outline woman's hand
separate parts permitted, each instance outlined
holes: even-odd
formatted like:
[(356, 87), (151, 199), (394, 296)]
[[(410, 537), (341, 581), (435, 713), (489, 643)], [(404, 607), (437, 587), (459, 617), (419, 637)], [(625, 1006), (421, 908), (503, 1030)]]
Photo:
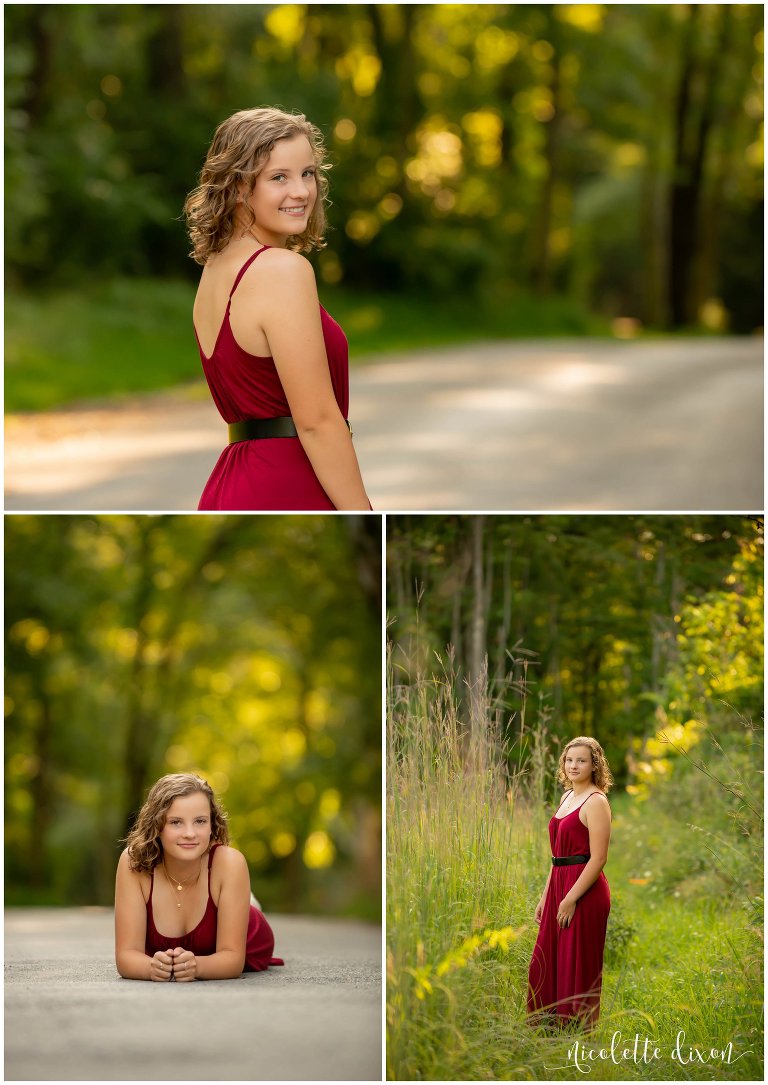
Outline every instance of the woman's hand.
[(557, 914), (557, 923), (560, 928), (564, 928), (569, 926), (575, 912), (576, 902), (572, 900), (566, 895), (560, 903)]
[(163, 951), (157, 951), (151, 959), (149, 979), (153, 981), (164, 982), (170, 981), (173, 973), (173, 963), (170, 955)]
[(181, 982), (192, 981), (197, 979), (196, 968), (197, 970), (197, 963), (196, 958), (192, 952), (178, 947), (168, 952), (173, 956), (173, 974), (176, 981)]
[(540, 925), (542, 920), (544, 903), (544, 896), (539, 901), (536, 907), (534, 915), (535, 922)]

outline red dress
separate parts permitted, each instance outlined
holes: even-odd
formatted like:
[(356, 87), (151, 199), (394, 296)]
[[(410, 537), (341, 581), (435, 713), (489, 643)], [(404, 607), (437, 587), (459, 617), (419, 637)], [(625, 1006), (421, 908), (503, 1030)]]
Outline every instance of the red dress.
[[(589, 1028), (596, 1023), (599, 1015), (603, 957), (611, 894), (603, 872), (578, 901), (570, 926), (560, 929), (556, 918), (559, 905), (584, 870), (584, 865), (553, 866), (538, 935), (529, 970), (528, 1014), (547, 1012), (565, 1018), (580, 1018)], [(559, 857), (589, 853), (589, 832), (578, 816), (583, 804), (562, 818), (553, 817), (548, 824), (552, 855)]]
[[(324, 511), (335, 508), (319, 482), (298, 437), (279, 437), (240, 441), (228, 445), (221, 454), (204, 489), (198, 508), (207, 511), (237, 510)], [(223, 321), (211, 357), (206, 357), (195, 332), (205, 376), (217, 408), (227, 424), (252, 419), (289, 416), (291, 412), (272, 357), (253, 356), (240, 347), (234, 338), (229, 319), (231, 298), (241, 279), (251, 264), (269, 245), (251, 255), (238, 273), (230, 293)], [(322, 329), (334, 395), (343, 418), (348, 418), (348, 344), (342, 329), (320, 305)]]
[[(152, 957), (156, 952), (178, 947), (190, 951), (196, 956), (209, 956), (216, 952), (217, 926), (217, 908), (210, 893), (210, 878), (213, 855), (219, 844), (211, 846), (208, 867), (208, 902), (203, 918), (193, 930), (184, 935), (171, 937), (161, 934), (156, 928), (153, 917), (152, 902), (154, 883), (154, 868), (151, 875), (150, 893), (146, 905), (147, 918), (145, 944), (145, 954)], [(251, 903), (246, 942), (246, 953), (243, 972), (264, 971), (270, 966), (285, 964), (283, 960), (272, 956), (274, 945), (274, 936), (265, 916)]]

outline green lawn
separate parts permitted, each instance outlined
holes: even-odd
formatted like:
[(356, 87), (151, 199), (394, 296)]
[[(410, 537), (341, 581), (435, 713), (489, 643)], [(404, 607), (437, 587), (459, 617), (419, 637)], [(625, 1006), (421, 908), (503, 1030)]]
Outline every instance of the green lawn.
[[(194, 290), (188, 283), (153, 280), (123, 279), (46, 294), (7, 292), (5, 401), (7, 412), (48, 410), (85, 399), (156, 390), (188, 382), (203, 381), (190, 319)], [(346, 330), (353, 364), (374, 353), (490, 338), (610, 334), (609, 322), (587, 315), (574, 303), (564, 299), (537, 300), (521, 296), (483, 308), (462, 300), (436, 304), (397, 295), (376, 295), (322, 287), (321, 301)]]

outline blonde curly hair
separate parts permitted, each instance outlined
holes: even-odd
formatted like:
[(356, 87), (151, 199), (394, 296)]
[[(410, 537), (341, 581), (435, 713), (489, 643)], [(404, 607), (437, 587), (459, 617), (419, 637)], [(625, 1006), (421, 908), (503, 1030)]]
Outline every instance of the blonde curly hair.
[(592, 782), (606, 794), (613, 785), (613, 778), (602, 748), (595, 738), (581, 736), (573, 739), (566, 745), (560, 757), (557, 772), (557, 782), (564, 786), (569, 783), (565, 770), (565, 760), (569, 749), (575, 746), (584, 746), (590, 748), (592, 761)]
[[(277, 141), (304, 135), (309, 141), (315, 162), (318, 195), (305, 230), (300, 234), (288, 238), (286, 247), (301, 252), (325, 248), (324, 233), (327, 226), (325, 208), (329, 184), (326, 174), (330, 169), (321, 131), (300, 113), (292, 114), (276, 108), (266, 107), (239, 111), (220, 124), (215, 133), (201, 172), (198, 186), (187, 196), (184, 206), (188, 232), (193, 245), (189, 256), (203, 266), (211, 256), (222, 251), (231, 240), (236, 223), (234, 214), (238, 196), (238, 186), (248, 183), (251, 192)], [(250, 216), (249, 229), (255, 220), (251, 207), (244, 206)]]
[(211, 816), (211, 834), (210, 845), (217, 843), (227, 845), (229, 841), (226, 813), (218, 803), (210, 786), (205, 780), (192, 773), (168, 774), (156, 782), (150, 790), (132, 829), (123, 841), (127, 846), (130, 867), (132, 871), (149, 873), (163, 857), (163, 847), (159, 837), (165, 825), (168, 810), (175, 799), (199, 792), (205, 794), (209, 800)]

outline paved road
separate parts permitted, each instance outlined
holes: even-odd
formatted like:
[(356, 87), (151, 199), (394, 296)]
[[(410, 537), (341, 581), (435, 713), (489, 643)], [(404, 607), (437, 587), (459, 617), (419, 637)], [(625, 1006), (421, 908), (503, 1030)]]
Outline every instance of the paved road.
[(5, 971), (5, 1079), (16, 1080), (381, 1080), (381, 930), (361, 923), (291, 917), (269, 917), (276, 936), (276, 951), (286, 959), (286, 966), (228, 981), (210, 981), (181, 985), (121, 980), (114, 967), (112, 909), (13, 909), (6, 912)]
[[(604, 340), (509, 341), (433, 349), (373, 359), (352, 371), (351, 408), (357, 450), (368, 490), (376, 510), (724, 510), (763, 509), (762, 340), (729, 338), (619, 342)], [(211, 403), (184, 390), (108, 406), (10, 418), (6, 428), (6, 508), (14, 510), (192, 510), (223, 443), (223, 427)]]

